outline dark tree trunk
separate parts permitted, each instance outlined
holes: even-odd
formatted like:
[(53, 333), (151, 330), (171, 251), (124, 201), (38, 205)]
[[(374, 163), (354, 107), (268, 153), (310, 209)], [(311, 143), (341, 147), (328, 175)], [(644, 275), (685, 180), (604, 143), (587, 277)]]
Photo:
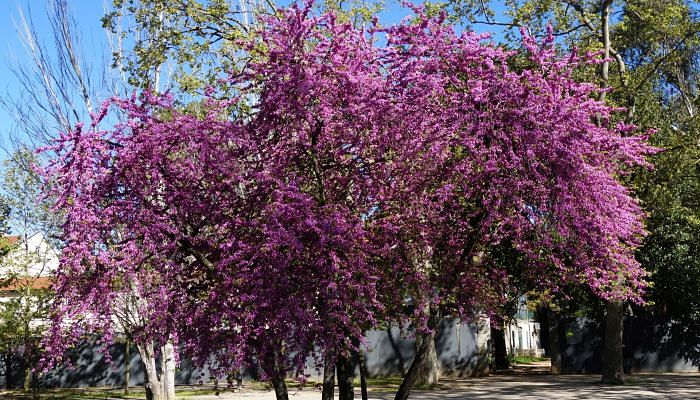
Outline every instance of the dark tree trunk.
[(237, 391), (239, 391), (239, 393), (242, 389), (243, 377), (243, 373), (242, 369), (238, 369), (235, 374), (236, 386)]
[(335, 374), (335, 364), (330, 358), (332, 357), (328, 356), (324, 363), (323, 387), (322, 388), (322, 400), (333, 400), (334, 396)]
[(5, 378), (6, 379), (5, 384), (6, 389), (14, 389), (14, 380), (12, 364), (13, 362), (13, 354), (9, 351), (4, 354), (4, 358)]
[(362, 400), (368, 400), (367, 384), (366, 377), (367, 373), (366, 369), (364, 352), (360, 348), (356, 353), (358, 363), (360, 372), (360, 378), (361, 392)]
[(284, 378), (276, 377), (271, 379), (271, 382), (275, 391), (276, 399), (279, 400), (289, 400), (286, 384)]
[(402, 382), (396, 394), (395, 400), (407, 400), (411, 391), (419, 376), (422, 364), (426, 361), (429, 355), (431, 341), (427, 340), (423, 340), (420, 347), (417, 349), (417, 353)]
[(147, 381), (146, 381), (144, 386), (145, 388), (145, 394), (146, 400), (154, 400), (154, 396), (153, 391), (151, 385), (152, 384)]
[(601, 382), (608, 384), (624, 384), (623, 353), (623, 318), (624, 310), (622, 301), (607, 302), (606, 309), (606, 323), (603, 354), (602, 355), (602, 375)]
[(130, 344), (128, 340), (126, 340), (125, 345), (125, 352), (124, 354), (125, 358), (124, 371), (124, 393), (129, 395), (130, 368)]
[(548, 332), (551, 364), (550, 370), (552, 374), (557, 375), (562, 374), (562, 359), (559, 332), (559, 315), (550, 309), (548, 309), (547, 312)]
[(354, 366), (350, 357), (339, 356), (336, 361), (336, 365), (338, 380), (339, 400), (354, 400), (354, 390), (353, 386), (354, 374)]
[(510, 365), (507, 352), (505, 333), (504, 329), (502, 327), (494, 327), (492, 324), (491, 329), (491, 334), (493, 342), (494, 350), (494, 365), (496, 370), (501, 370), (510, 368)]

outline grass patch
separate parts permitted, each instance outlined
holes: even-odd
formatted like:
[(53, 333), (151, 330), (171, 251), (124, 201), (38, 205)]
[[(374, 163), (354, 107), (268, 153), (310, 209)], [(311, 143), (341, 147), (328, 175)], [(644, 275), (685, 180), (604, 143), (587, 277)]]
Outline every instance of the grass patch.
[[(118, 399), (133, 400), (142, 400), (146, 398), (145, 394), (142, 388), (131, 388), (129, 394), (124, 394), (123, 389), (111, 388), (61, 388), (57, 389), (44, 389), (39, 391), (39, 398), (43, 400), (63, 400), (80, 399), (103, 400), (114, 400)], [(176, 389), (176, 399), (187, 399), (193, 396), (222, 393), (228, 390), (216, 390), (211, 388), (193, 389), (188, 388)], [(32, 392), (26, 392), (19, 390), (8, 390), (4, 391), (0, 391), (0, 399), (34, 399)]]
[[(43, 400), (59, 400), (82, 399), (145, 399), (145, 394), (137, 392), (126, 394), (120, 389), (97, 389), (93, 388), (79, 389), (71, 389), (64, 388), (60, 389), (45, 389), (39, 391), (39, 398)], [(20, 390), (0, 391), (0, 399), (34, 399), (33, 392), (25, 392)]]
[[(143, 387), (130, 387), (130, 394), (124, 394), (122, 387), (64, 388), (40, 389), (39, 398), (43, 400), (69, 400), (73, 399), (112, 400), (142, 400), (146, 398)], [(211, 384), (201, 387), (184, 385), (176, 388), (176, 399), (188, 399), (194, 396), (207, 395), (232, 392), (233, 388), (223, 386), (217, 390)], [(396, 392), (403, 380), (401, 377), (385, 377), (383, 378), (367, 378), (367, 386), (370, 391), (376, 393), (391, 393)], [(323, 382), (308, 379), (302, 386), (297, 380), (286, 380), (287, 387), (291, 390), (320, 391)], [(32, 392), (25, 392), (21, 390), (0, 390), (0, 400), (12, 399), (29, 400), (34, 398)], [(274, 390), (269, 382), (246, 380), (244, 384), (244, 390)], [(439, 383), (432, 385), (415, 385), (413, 390), (444, 390), (446, 386)], [(360, 381), (358, 377), (353, 382), (356, 388), (360, 388)]]
[(532, 363), (541, 361), (545, 360), (544, 358), (527, 356), (511, 356), (510, 355), (509, 360), (511, 364), (532, 364)]

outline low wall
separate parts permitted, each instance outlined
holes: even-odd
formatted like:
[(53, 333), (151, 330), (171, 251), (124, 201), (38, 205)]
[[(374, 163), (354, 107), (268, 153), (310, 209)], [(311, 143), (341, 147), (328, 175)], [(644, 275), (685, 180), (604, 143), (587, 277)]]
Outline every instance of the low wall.
[[(120, 343), (110, 346), (109, 351), (112, 362), (108, 363), (102, 350), (94, 344), (86, 343), (77, 350), (78, 355), (73, 365), (59, 367), (40, 377), (40, 385), (44, 387), (76, 387), (123, 386), (127, 361), (130, 368), (129, 385), (142, 385), (144, 381), (144, 370), (138, 353), (132, 345), (128, 360), (126, 360), (125, 344)], [(461, 323), (457, 320), (442, 320), (436, 336), (436, 347), (441, 370), (444, 375), (467, 376), (479, 376), (488, 374), (488, 351), (490, 336), (488, 320), (483, 320), (470, 324)], [(365, 361), (369, 377), (401, 376), (408, 369), (415, 355), (415, 333), (409, 329), (400, 329), (396, 326), (383, 330), (368, 331), (363, 349), (365, 350)], [(198, 369), (184, 359), (176, 371), (176, 384), (196, 384), (210, 381), (211, 377), (206, 369)], [(322, 372), (315, 370), (313, 359), (310, 359), (305, 372), (314, 379), (319, 379)], [(17, 367), (11, 377), (16, 387), (22, 386), (22, 370)], [(256, 370), (252, 369), (245, 374), (249, 378), (257, 378)], [(6, 376), (0, 371), (0, 387), (5, 387)], [(355, 371), (359, 376), (359, 366)]]
[[(666, 333), (669, 322), (646, 315), (638, 315), (633, 317), (626, 317), (624, 323), (623, 340), (624, 368), (626, 373), (645, 372), (699, 372), (700, 361), (681, 357), (679, 350), (680, 346), (679, 339)], [(580, 318), (561, 318), (559, 322), (559, 339), (562, 356), (562, 373), (601, 373), (601, 360), (604, 332), (604, 319)]]

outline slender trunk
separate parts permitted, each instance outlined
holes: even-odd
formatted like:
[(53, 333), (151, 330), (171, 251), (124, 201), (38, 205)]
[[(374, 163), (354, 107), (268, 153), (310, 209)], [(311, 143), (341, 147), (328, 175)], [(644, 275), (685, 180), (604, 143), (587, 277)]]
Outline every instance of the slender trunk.
[(29, 391), (31, 387), (31, 369), (28, 365), (26, 362), (24, 370), (24, 375), (23, 390), (25, 391)]
[[(23, 340), (24, 346), (23, 356), (24, 364), (24, 374), (23, 391), (30, 391), (31, 381), (31, 366), (29, 344), (29, 320), (27, 318), (24, 325), (24, 336)], [(25, 295), (27, 300), (24, 315), (25, 317), (30, 315), (30, 311), (29, 306), (30, 302), (28, 300), (31, 294), (29, 286), (27, 286)], [(25, 244), (26, 242), (26, 234), (25, 236)]]
[(286, 384), (283, 378), (277, 377), (271, 378), (271, 382), (274, 388), (276, 397), (277, 400), (289, 400)]
[(332, 359), (332, 355), (328, 355), (324, 363), (323, 387), (322, 390), (322, 400), (333, 400), (334, 396), (335, 374), (335, 364)]
[(154, 400), (154, 395), (149, 382), (148, 374), (145, 374), (144, 381), (144, 386), (145, 396), (146, 400)]
[(560, 345), (559, 328), (559, 322), (558, 315), (550, 309), (547, 310), (548, 325), (549, 341), (551, 365), (551, 374), (558, 375), (562, 373), (562, 357)]
[(128, 339), (127, 339), (125, 343), (125, 352), (124, 354), (125, 358), (124, 385), (124, 393), (129, 395), (130, 368), (130, 343)]
[(491, 325), (491, 335), (493, 342), (494, 350), (494, 366), (496, 370), (501, 370), (510, 368), (510, 365), (507, 352), (506, 340), (505, 335), (505, 331), (502, 326), (497, 326)]
[(354, 366), (351, 358), (343, 356), (338, 356), (336, 363), (338, 382), (339, 400), (354, 400), (354, 395), (353, 381), (354, 379)]
[(606, 308), (607, 312), (606, 317), (606, 323), (604, 345), (602, 357), (602, 375), (601, 382), (609, 384), (625, 384), (623, 364), (623, 320), (624, 310), (622, 301), (607, 302)]
[(365, 358), (364, 351), (360, 348), (356, 353), (359, 366), (360, 374), (360, 378), (361, 392), (362, 400), (368, 400), (367, 383), (366, 379), (367, 373), (365, 362)]
[(9, 350), (4, 354), (5, 380), (5, 389), (14, 389), (14, 381), (12, 363), (14, 358), (11, 352)]
[(428, 334), (422, 334), (418, 333), (416, 336), (416, 351), (423, 347), (423, 343), (426, 342), (427, 353), (425, 359), (419, 366), (418, 377), (415, 384), (426, 385), (433, 385), (439, 381), (439, 367), (435, 343), (435, 332)]
[[(603, 47), (603, 62), (601, 66), (600, 74), (603, 88), (609, 86), (609, 60), (611, 52), (610, 27), (609, 26), (609, 10), (612, 0), (603, 0), (601, 6), (601, 36)], [(599, 101), (604, 102), (606, 97), (606, 92), (604, 91), (599, 94)]]
[(175, 381), (174, 377), (175, 371), (175, 353), (173, 343), (167, 342), (161, 349), (161, 369), (164, 400), (175, 400)]
[[(353, 347), (357, 350), (353, 350), (352, 355), (353, 365), (357, 364), (359, 366), (360, 378), (360, 385), (362, 400), (367, 400), (368, 396), (367, 392), (366, 371), (364, 352), (361, 347), (361, 342), (359, 338), (355, 338), (353, 341)], [(354, 367), (353, 370), (354, 373)]]
[(420, 347), (418, 348), (416, 356), (410, 366), (395, 396), (395, 400), (407, 400), (411, 390), (419, 377), (421, 366), (429, 356), (430, 346), (431, 340), (423, 340)]
[(145, 345), (136, 345), (144, 365), (146, 380), (145, 387), (147, 399), (158, 400), (165, 400), (162, 382), (157, 371), (155, 355), (152, 342)]

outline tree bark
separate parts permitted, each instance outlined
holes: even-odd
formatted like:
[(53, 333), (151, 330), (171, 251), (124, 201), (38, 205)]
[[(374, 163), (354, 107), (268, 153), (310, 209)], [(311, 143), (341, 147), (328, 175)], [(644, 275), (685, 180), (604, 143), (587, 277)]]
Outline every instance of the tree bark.
[(430, 347), (430, 340), (423, 340), (420, 347), (418, 348), (416, 356), (410, 366), (395, 396), (395, 400), (407, 400), (409, 395), (419, 376), (421, 367), (429, 355)]
[(338, 356), (336, 363), (337, 374), (338, 378), (339, 400), (354, 400), (354, 389), (353, 385), (354, 375), (354, 366), (351, 358), (343, 356)]
[(415, 384), (428, 385), (432, 385), (438, 382), (440, 373), (435, 344), (435, 333), (428, 334), (416, 334), (416, 351), (418, 352), (425, 342), (427, 354), (424, 360), (419, 366), (418, 378), (416, 380)]
[(279, 400), (289, 400), (288, 392), (284, 378), (276, 377), (271, 379), (271, 382), (275, 391), (276, 399)]
[(494, 351), (494, 365), (496, 370), (501, 370), (510, 368), (510, 365), (507, 352), (506, 340), (505, 335), (505, 331), (502, 326), (498, 327), (491, 325), (491, 336), (493, 341)]
[[(23, 389), (25, 392), (30, 390), (31, 386), (31, 368), (27, 366), (25, 366), (24, 371), (24, 376)], [(28, 365), (28, 364), (29, 363), (25, 364)]]
[(13, 355), (9, 350), (3, 356), (4, 360), (5, 376), (5, 389), (14, 389), (14, 381), (12, 364), (13, 360)]
[(161, 367), (163, 390), (165, 400), (175, 400), (175, 353), (173, 343), (167, 342), (161, 349)]
[(154, 352), (153, 343), (149, 343), (145, 345), (139, 344), (137, 348), (143, 362), (146, 376), (146, 381), (145, 386), (147, 399), (152, 400), (165, 400), (163, 387), (161, 378), (159, 376), (156, 365), (155, 353)]
[(327, 356), (326, 360), (324, 360), (324, 372), (323, 379), (322, 396), (322, 400), (333, 400), (334, 396), (335, 374), (335, 364), (331, 358), (331, 356)]
[(623, 364), (623, 322), (624, 310), (622, 301), (615, 301), (613, 302), (608, 302), (606, 306), (606, 323), (603, 354), (602, 355), (602, 375), (601, 382), (608, 384), (625, 384)]
[(553, 375), (558, 375), (562, 373), (562, 358), (560, 344), (558, 315), (549, 308), (547, 311), (548, 324), (550, 353), (551, 365), (550, 370)]
[(124, 368), (125, 366), (124, 379), (124, 393), (129, 394), (130, 369), (130, 343), (128, 339), (125, 342), (125, 354), (124, 352), (125, 359), (125, 363)]
[(238, 391), (241, 391), (242, 389), (243, 377), (243, 373), (242, 369), (238, 369), (235, 376), (236, 382), (236, 387)]
[(361, 348), (356, 352), (360, 373), (360, 378), (361, 392), (362, 400), (368, 400), (367, 384), (366, 377), (367, 374), (365, 362), (365, 358), (363, 350)]

